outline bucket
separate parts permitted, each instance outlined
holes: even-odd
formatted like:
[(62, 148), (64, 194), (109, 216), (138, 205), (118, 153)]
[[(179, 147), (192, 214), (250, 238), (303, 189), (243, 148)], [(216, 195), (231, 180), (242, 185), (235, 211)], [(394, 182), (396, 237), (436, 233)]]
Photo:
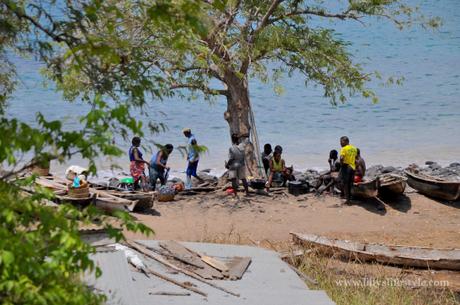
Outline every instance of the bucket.
[(293, 195), (296, 196), (308, 193), (309, 191), (309, 186), (307, 182), (297, 181), (290, 181), (288, 184), (288, 192)]

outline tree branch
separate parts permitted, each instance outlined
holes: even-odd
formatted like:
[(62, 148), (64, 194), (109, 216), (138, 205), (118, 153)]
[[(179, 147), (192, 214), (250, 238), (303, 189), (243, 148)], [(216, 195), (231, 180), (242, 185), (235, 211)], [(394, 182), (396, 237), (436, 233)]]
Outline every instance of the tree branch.
[(206, 94), (214, 95), (218, 95), (229, 96), (229, 94), (228, 90), (224, 89), (213, 89), (201, 84), (197, 84), (177, 83), (173, 83), (170, 87), (171, 90), (178, 89), (184, 89), (197, 90), (201, 91)]

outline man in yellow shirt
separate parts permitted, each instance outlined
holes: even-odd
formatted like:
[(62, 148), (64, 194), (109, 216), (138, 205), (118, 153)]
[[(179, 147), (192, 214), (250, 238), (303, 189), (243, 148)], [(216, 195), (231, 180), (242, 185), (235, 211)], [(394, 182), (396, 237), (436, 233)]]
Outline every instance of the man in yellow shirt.
[(348, 137), (344, 136), (340, 138), (340, 143), (342, 148), (340, 152), (340, 159), (341, 165), (340, 174), (340, 178), (342, 185), (342, 190), (346, 200), (344, 204), (350, 204), (351, 196), (351, 189), (353, 184), (354, 178), (354, 174), (356, 167), (355, 161), (357, 154), (357, 150), (354, 146), (350, 145)]

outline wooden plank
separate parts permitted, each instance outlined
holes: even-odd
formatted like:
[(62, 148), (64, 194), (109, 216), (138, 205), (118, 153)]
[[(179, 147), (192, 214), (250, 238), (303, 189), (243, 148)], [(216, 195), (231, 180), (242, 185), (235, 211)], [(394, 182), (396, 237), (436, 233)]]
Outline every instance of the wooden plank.
[(218, 289), (234, 296), (239, 297), (240, 295), (229, 290), (225, 288), (203, 279), (199, 276), (185, 269), (179, 267), (169, 262), (161, 256), (150, 250), (146, 247), (136, 242), (130, 240), (126, 240), (125, 243), (132, 248), (148, 257), (153, 259), (174, 270), (182, 273), (197, 280), (217, 289)]
[(224, 275), (201, 260), (198, 254), (188, 249), (182, 245), (174, 241), (165, 241), (159, 243), (160, 247), (166, 250), (175, 258), (180, 261), (195, 267), (196, 268), (190, 269), (190, 270), (202, 277), (206, 279), (220, 279), (224, 278)]
[(178, 243), (174, 241), (164, 241), (159, 243), (159, 246), (164, 249), (168, 251), (173, 257), (183, 262), (196, 267), (202, 269), (204, 268), (204, 264), (196, 253), (193, 253), (183, 246)]
[(223, 272), (227, 272), (229, 271), (229, 267), (223, 262), (212, 257), (204, 255), (201, 255), (201, 260), (212, 267), (218, 270)]
[(248, 267), (251, 262), (251, 258), (249, 257), (235, 257), (232, 262), (229, 266), (229, 270), (228, 272), (230, 281), (231, 280), (236, 280), (241, 279), (244, 273)]

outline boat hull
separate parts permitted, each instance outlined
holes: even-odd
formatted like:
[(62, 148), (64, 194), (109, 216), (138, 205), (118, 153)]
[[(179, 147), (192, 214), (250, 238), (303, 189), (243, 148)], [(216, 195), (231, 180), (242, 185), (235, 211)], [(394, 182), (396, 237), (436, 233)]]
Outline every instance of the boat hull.
[(436, 249), (421, 247), (399, 246), (390, 246), (379, 244), (363, 243), (344, 240), (333, 239), (311, 234), (307, 234), (291, 233), (295, 242), (304, 246), (313, 247), (317, 249), (324, 254), (345, 259), (349, 259), (361, 261), (376, 262), (400, 266), (422, 268), (449, 270), (460, 270), (460, 249)]
[(378, 193), (378, 189), (379, 183), (378, 179), (377, 179), (367, 182), (355, 183), (352, 188), (351, 193), (352, 196), (359, 198), (373, 198), (377, 197)]
[(430, 179), (430, 177), (421, 176), (409, 171), (405, 171), (408, 178), (408, 184), (420, 193), (434, 198), (442, 199), (450, 201), (454, 201), (460, 198), (460, 182), (455, 182), (445, 181)]
[(406, 178), (394, 175), (385, 175), (380, 177), (380, 185), (378, 190), (379, 194), (379, 195), (386, 196), (395, 196), (402, 195), (404, 192), (407, 184), (406, 182)]

